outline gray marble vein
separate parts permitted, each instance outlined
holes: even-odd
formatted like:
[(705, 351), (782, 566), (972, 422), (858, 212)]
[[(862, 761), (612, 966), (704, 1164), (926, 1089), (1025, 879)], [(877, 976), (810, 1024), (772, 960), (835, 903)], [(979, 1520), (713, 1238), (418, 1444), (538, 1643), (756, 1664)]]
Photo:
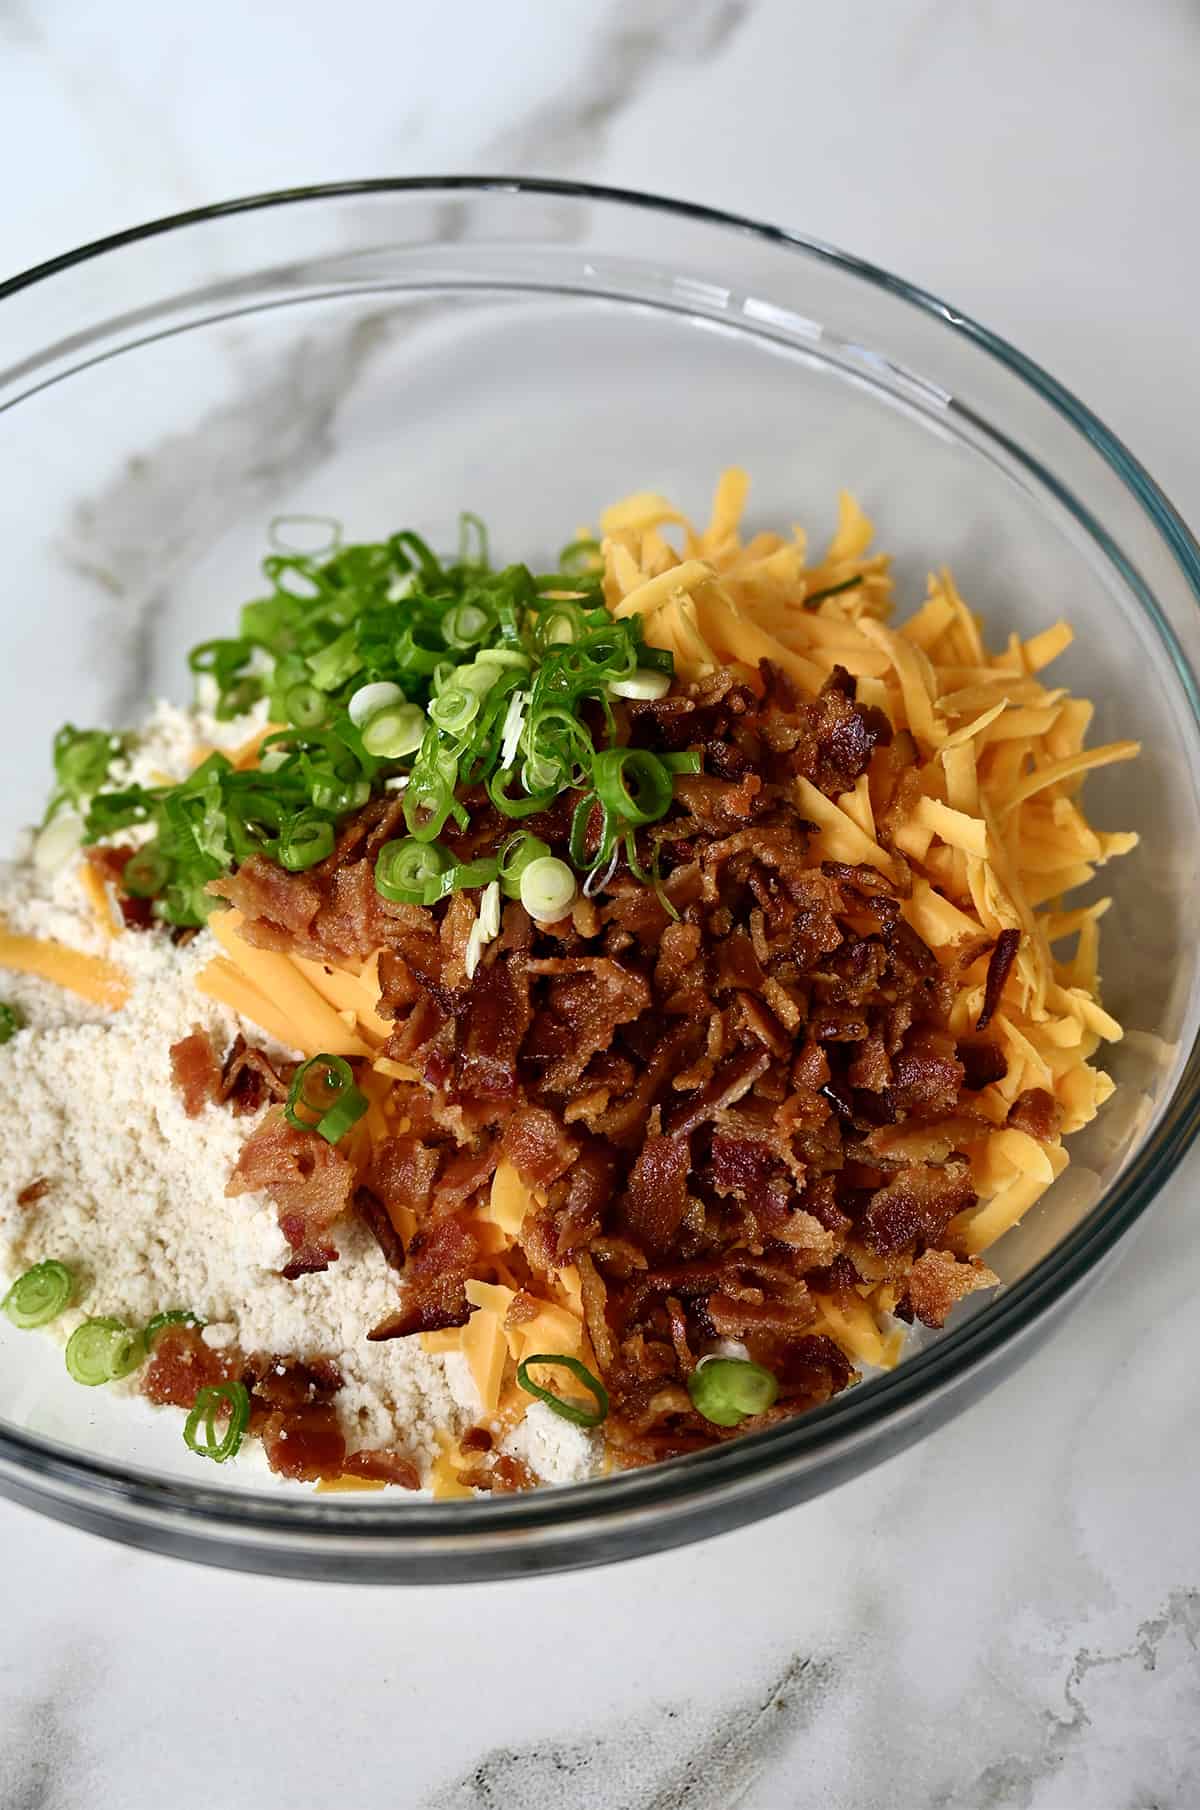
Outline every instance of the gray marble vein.
[[(331, 449), (335, 417), (390, 331), (387, 315), (374, 312), (359, 316), (349, 328), (304, 334), (276, 358), (248, 373), (234, 400), (203, 411), (192, 425), (127, 459), (114, 477), (75, 505), (58, 550), (67, 567), (92, 584), (100, 604), (95, 629), (95, 657), (112, 676), (107, 718), (115, 725), (135, 720), (154, 688), (160, 633), (171, 620), (173, 582), (181, 570), (218, 537), (232, 507), (245, 508), (249, 497), (273, 498), (321, 463)], [(230, 337), (230, 360), (237, 367), (237, 341)]]
[(618, 4), (608, 8), (597, 40), (564, 89), (523, 114), (492, 137), (483, 154), (495, 167), (511, 171), (595, 173), (590, 167), (601, 158), (621, 117), (638, 103), (651, 85), (678, 64), (698, 66), (717, 58), (730, 45), (752, 12), (752, 0), (644, 0), (636, 7)]
[(812, 1724), (838, 1673), (830, 1658), (795, 1655), (758, 1689), (698, 1719), (693, 1707), (671, 1704), (564, 1741), (539, 1742), (523, 1747), (493, 1749), (428, 1800), (426, 1810), (504, 1810), (519, 1803), (526, 1810), (568, 1803), (576, 1810), (735, 1810), (755, 1783)]

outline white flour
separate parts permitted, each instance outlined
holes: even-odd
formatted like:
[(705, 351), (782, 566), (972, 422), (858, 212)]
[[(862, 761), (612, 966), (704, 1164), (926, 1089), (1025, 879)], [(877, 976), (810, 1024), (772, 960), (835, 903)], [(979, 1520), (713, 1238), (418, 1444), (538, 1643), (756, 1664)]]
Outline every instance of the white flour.
[[(0, 1052), (0, 1092), (21, 1109), (0, 1115), (0, 1271), (10, 1278), (46, 1257), (60, 1259), (84, 1280), (83, 1300), (49, 1329), (65, 1339), (83, 1317), (110, 1313), (137, 1325), (162, 1309), (189, 1308), (210, 1322), (207, 1339), (285, 1354), (333, 1357), (346, 1380), (335, 1401), (351, 1447), (396, 1446), (423, 1463), (435, 1455), (439, 1432), (457, 1432), (477, 1416), (479, 1404), (466, 1367), (425, 1353), (416, 1338), (370, 1344), (364, 1334), (396, 1306), (396, 1280), (368, 1232), (349, 1217), (335, 1228), (340, 1259), (325, 1272), (288, 1281), (277, 1273), (288, 1252), (272, 1206), (262, 1195), (226, 1198), (224, 1188), (252, 1119), (235, 1119), (226, 1107), (213, 1106), (188, 1119), (170, 1075), (169, 1047), (201, 1024), (223, 1051), (239, 1028), (235, 1015), (195, 991), (192, 978), (217, 949), (207, 931), (181, 949), (159, 934), (126, 933), (106, 942), (79, 884), (77, 858), (51, 877), (37, 872), (26, 849), (0, 876), (0, 916), (13, 931), (57, 939), (121, 963), (132, 979), (131, 998), (116, 1014), (90, 1007), (49, 983), (4, 973), (0, 996), (20, 1005), (29, 1023)], [(198, 743), (235, 745), (254, 730), (254, 720), (219, 726), (160, 704), (120, 783), (186, 775)], [(592, 1470), (591, 1442), (535, 1405), (512, 1446), (545, 1481), (566, 1481)], [(33, 1206), (20, 1207), (15, 1197), (27, 1184), (44, 1176), (51, 1187)], [(270, 1046), (262, 1031), (247, 1025), (252, 1041)]]

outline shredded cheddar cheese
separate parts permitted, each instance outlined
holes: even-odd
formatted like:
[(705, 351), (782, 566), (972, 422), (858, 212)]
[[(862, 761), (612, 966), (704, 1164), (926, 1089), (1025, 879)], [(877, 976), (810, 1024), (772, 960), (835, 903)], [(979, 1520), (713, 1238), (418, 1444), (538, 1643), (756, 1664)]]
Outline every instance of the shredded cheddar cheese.
[(102, 958), (86, 954), (54, 940), (14, 934), (0, 929), (0, 968), (37, 976), (56, 984), (97, 1005), (115, 1010), (123, 1006), (128, 998), (130, 983), (120, 968)]

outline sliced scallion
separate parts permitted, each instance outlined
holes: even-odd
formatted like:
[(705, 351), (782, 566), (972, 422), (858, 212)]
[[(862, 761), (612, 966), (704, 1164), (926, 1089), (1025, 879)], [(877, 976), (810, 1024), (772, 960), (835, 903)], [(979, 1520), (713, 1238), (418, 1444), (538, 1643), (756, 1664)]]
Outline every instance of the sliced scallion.
[(18, 1007), (6, 1002), (0, 1002), (0, 1045), (5, 1044), (12, 1039), (25, 1023), (24, 1017)]
[(145, 1360), (146, 1348), (142, 1334), (114, 1317), (102, 1316), (85, 1320), (71, 1335), (66, 1347), (65, 1362), (69, 1373), (75, 1381), (86, 1386), (95, 1387), (129, 1374)]
[(706, 1419), (717, 1426), (734, 1427), (745, 1419), (762, 1413), (772, 1406), (778, 1395), (778, 1383), (771, 1371), (746, 1359), (713, 1357), (701, 1360), (688, 1379), (688, 1391), (695, 1408)]
[(73, 1277), (67, 1267), (57, 1260), (48, 1260), (35, 1265), (14, 1281), (0, 1306), (11, 1323), (22, 1330), (40, 1327), (58, 1316), (70, 1302), (74, 1289)]
[[(579, 1426), (590, 1429), (599, 1426), (608, 1415), (609, 1399), (605, 1385), (576, 1358), (560, 1354), (536, 1354), (528, 1357), (517, 1368), (517, 1382), (521, 1388), (543, 1402), (558, 1416)], [(592, 1394), (596, 1405), (593, 1410), (576, 1401), (566, 1399), (533, 1381), (529, 1374), (530, 1365), (558, 1366), (567, 1370)]]
[(555, 922), (567, 914), (577, 895), (576, 877), (568, 865), (554, 856), (547, 855), (535, 858), (524, 867), (520, 875), (518, 890), (521, 903), (534, 919), (544, 922)]
[[(241, 1446), (249, 1420), (250, 1406), (248, 1391), (242, 1381), (229, 1381), (203, 1388), (198, 1392), (183, 1431), (184, 1442), (192, 1452), (221, 1464), (235, 1456)], [(223, 1433), (218, 1432), (218, 1419), (228, 1416)]]
[(315, 1132), (334, 1145), (368, 1110), (368, 1100), (354, 1084), (353, 1072), (345, 1059), (322, 1052), (301, 1065), (293, 1077), (284, 1110), (285, 1120), (296, 1129)]

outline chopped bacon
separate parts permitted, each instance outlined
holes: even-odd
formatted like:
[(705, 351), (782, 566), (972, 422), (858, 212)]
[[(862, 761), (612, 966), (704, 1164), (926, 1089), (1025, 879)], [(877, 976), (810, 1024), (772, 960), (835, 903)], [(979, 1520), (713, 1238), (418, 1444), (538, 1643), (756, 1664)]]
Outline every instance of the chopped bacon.
[(314, 1481), (344, 1474), (346, 1459), (345, 1439), (334, 1406), (315, 1404), (292, 1410), (277, 1410), (268, 1415), (261, 1428), (261, 1438), (270, 1469), (277, 1474), (299, 1481)]
[(379, 1196), (365, 1185), (360, 1185), (354, 1192), (352, 1204), (355, 1212), (372, 1234), (389, 1267), (401, 1272), (405, 1266), (405, 1249), (403, 1239)]
[(236, 1378), (240, 1370), (240, 1357), (212, 1349), (204, 1342), (199, 1329), (184, 1325), (166, 1327), (156, 1335), (149, 1360), (141, 1376), (141, 1392), (157, 1404), (191, 1408), (199, 1390)]
[(27, 1208), (37, 1203), (51, 1190), (52, 1184), (49, 1178), (44, 1175), (36, 1178), (21, 1188), (16, 1196), (16, 1203), (19, 1207)]
[(243, 913), (245, 921), (240, 932), (250, 941), (277, 947), (282, 936), (305, 937), (322, 903), (322, 894), (314, 879), (304, 873), (291, 873), (264, 857), (252, 854), (235, 872), (211, 883), (209, 891)]
[(543, 1107), (523, 1106), (516, 1110), (506, 1124), (501, 1144), (502, 1153), (529, 1186), (547, 1187), (569, 1169), (579, 1153), (579, 1144), (566, 1133), (553, 1113)]
[(1005, 984), (1015, 961), (1019, 946), (1021, 932), (1010, 928), (1000, 931), (990, 958), (986, 974), (984, 1002), (975, 1027), (980, 1032), (986, 1029), (999, 1005)]
[(1023, 1091), (1014, 1102), (1008, 1113), (1007, 1122), (1009, 1126), (1022, 1131), (1042, 1142), (1050, 1142), (1058, 1136), (1063, 1122), (1062, 1109), (1051, 1093), (1041, 1087)]
[(403, 1210), (421, 1217), (429, 1208), (441, 1153), (434, 1144), (412, 1134), (405, 1135), (383, 1140), (375, 1147), (370, 1173), (370, 1185), (391, 1215)]
[(242, 1378), (254, 1402), (272, 1410), (294, 1411), (316, 1403), (327, 1403), (343, 1386), (343, 1377), (337, 1364), (326, 1358), (299, 1359), (255, 1352), (243, 1361)]
[(905, 1248), (918, 1238), (929, 1244), (939, 1240), (950, 1220), (959, 1212), (975, 1204), (977, 1198), (971, 1183), (970, 1166), (965, 1160), (955, 1159), (941, 1167), (911, 1166), (903, 1168), (885, 1186), (874, 1193), (859, 1228), (869, 1249), (881, 1255), (890, 1255)]
[(999, 1278), (979, 1259), (959, 1260), (952, 1253), (930, 1248), (916, 1260), (906, 1277), (904, 1303), (910, 1312), (930, 1327), (940, 1328), (957, 1302), (971, 1292), (996, 1286)]
[(348, 1208), (356, 1179), (353, 1164), (317, 1134), (288, 1126), (281, 1110), (275, 1108), (246, 1141), (225, 1191), (230, 1197), (253, 1191), (264, 1191), (276, 1205), (281, 1229), (296, 1255), (290, 1267), (294, 1276), (326, 1267), (337, 1253), (323, 1235)]
[(401, 1307), (367, 1334), (368, 1340), (377, 1341), (464, 1325), (474, 1310), (466, 1298), (465, 1285), (477, 1256), (477, 1243), (470, 1228), (459, 1215), (449, 1215), (435, 1222), (429, 1231), (418, 1233), (410, 1244)]
[(519, 956), (481, 964), (476, 970), (464, 1010), (457, 1022), (458, 1042), (455, 1085), (460, 1097), (513, 1102), (518, 1096), (516, 1060), (532, 1018), (528, 980)]
[(196, 1025), (190, 1034), (171, 1046), (169, 1052), (173, 1080), (183, 1097), (184, 1110), (188, 1117), (198, 1117), (205, 1106), (219, 1099), (222, 1077), (221, 1067), (209, 1033)]
[(960, 1041), (956, 1048), (956, 1054), (963, 1067), (963, 1087), (969, 1091), (977, 1092), (992, 1082), (1002, 1079), (1007, 1074), (1008, 1064), (1007, 1058), (998, 1045), (985, 1040)]
[(675, 1237), (688, 1207), (687, 1183), (690, 1166), (690, 1153), (686, 1138), (657, 1135), (647, 1138), (631, 1170), (618, 1210), (625, 1231), (652, 1255), (668, 1250)]
[(239, 1033), (229, 1051), (222, 1070), (218, 1098), (228, 1103), (236, 1117), (258, 1111), (268, 1097), (278, 1102), (286, 1099), (293, 1070), (290, 1064), (283, 1065), (282, 1071), (258, 1048), (247, 1043), (246, 1039)]
[(385, 1449), (359, 1450), (349, 1455), (342, 1461), (341, 1470), (342, 1475), (379, 1481), (412, 1491), (421, 1488), (421, 1474), (416, 1464), (402, 1453)]

